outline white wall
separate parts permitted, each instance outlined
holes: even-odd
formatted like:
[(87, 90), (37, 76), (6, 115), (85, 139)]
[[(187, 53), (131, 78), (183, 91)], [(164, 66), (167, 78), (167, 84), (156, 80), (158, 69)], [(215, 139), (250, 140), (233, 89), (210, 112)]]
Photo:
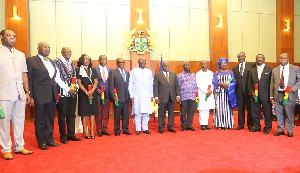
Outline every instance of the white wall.
[(256, 55), (260, 53), (264, 54), (266, 58), (266, 62), (276, 62), (276, 0), (227, 0), (228, 20), (228, 40), (229, 62), (237, 62), (237, 54), (242, 51), (246, 53), (247, 61), (255, 62)]
[(210, 60), (209, 43), (209, 27), (208, 4), (208, 0), (149, 0), (149, 8), (150, 30), (156, 32), (158, 37), (154, 40), (156, 47), (151, 54), (151, 60), (160, 60), (161, 54), (164, 60), (176, 61), (193, 60), (191, 61)]
[(40, 41), (47, 41), (50, 45), (51, 49), (50, 58), (54, 59), (61, 56), (61, 48), (65, 46), (70, 47), (73, 53), (71, 59), (77, 61), (81, 54), (87, 54), (94, 60), (98, 60), (99, 55), (106, 54), (109, 60), (113, 60), (122, 55), (125, 60), (130, 60), (130, 54), (125, 46), (126, 40), (124, 34), (130, 30), (130, 0), (57, 0), (29, 0), (30, 16), (30, 37), (31, 55), (37, 54), (37, 46)]

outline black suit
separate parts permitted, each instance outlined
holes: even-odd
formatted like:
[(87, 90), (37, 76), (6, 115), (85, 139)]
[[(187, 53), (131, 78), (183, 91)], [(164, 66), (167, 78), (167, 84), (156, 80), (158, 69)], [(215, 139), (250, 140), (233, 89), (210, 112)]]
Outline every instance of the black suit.
[(28, 77), (29, 81), (30, 97), (34, 99), (35, 107), (35, 129), (36, 139), (39, 145), (52, 143), (54, 142), (53, 137), (54, 119), (55, 111), (57, 96), (57, 85), (54, 79), (56, 75), (56, 71), (55, 66), (53, 61), (49, 59), (55, 70), (55, 72), (52, 78), (49, 77), (48, 71), (40, 57), (38, 55), (31, 57), (27, 58)]
[(128, 88), (129, 78), (129, 74), (128, 72), (124, 70), (125, 72), (126, 78), (126, 82), (124, 82), (124, 80), (118, 68), (116, 68), (109, 73), (109, 87), (110, 99), (111, 97), (113, 101), (115, 97), (114, 90), (116, 87), (119, 101), (119, 106), (117, 107), (114, 101), (114, 132), (116, 133), (120, 133), (120, 115), (122, 115), (122, 128), (123, 132), (128, 131), (129, 117), (129, 93)]
[(158, 110), (158, 118), (159, 130), (163, 130), (164, 129), (165, 121), (166, 110), (168, 110), (168, 124), (167, 128), (169, 129), (173, 129), (174, 117), (174, 109), (176, 98), (176, 96), (180, 96), (179, 87), (176, 74), (173, 72), (169, 72), (169, 84), (163, 72), (160, 72), (154, 75), (154, 86), (153, 90), (154, 94), (154, 97), (159, 99), (160, 101), (159, 107)]
[(259, 81), (258, 76), (257, 67), (254, 68), (250, 70), (248, 88), (251, 94), (256, 91), (255, 90), (255, 84), (258, 84), (258, 100), (256, 103), (255, 100), (252, 96), (250, 98), (251, 102), (251, 106), (253, 122), (255, 129), (260, 130), (261, 130), (260, 119), (261, 106), (262, 104), (265, 120), (265, 124), (264, 131), (270, 131), (272, 128), (272, 106), (270, 102), (270, 84), (273, 67), (265, 65), (265, 66), (261, 74), (261, 77)]
[(235, 86), (236, 95), (238, 106), (238, 125), (240, 126), (244, 126), (245, 122), (245, 106), (246, 106), (248, 114), (247, 117), (247, 126), (253, 126), (253, 123), (251, 109), (251, 105), (249, 93), (248, 88), (249, 71), (253, 68), (255, 67), (255, 63), (251, 62), (245, 62), (245, 68), (243, 74), (244, 75), (240, 75), (239, 68), (239, 64), (233, 67), (232, 70), (236, 78), (236, 88)]

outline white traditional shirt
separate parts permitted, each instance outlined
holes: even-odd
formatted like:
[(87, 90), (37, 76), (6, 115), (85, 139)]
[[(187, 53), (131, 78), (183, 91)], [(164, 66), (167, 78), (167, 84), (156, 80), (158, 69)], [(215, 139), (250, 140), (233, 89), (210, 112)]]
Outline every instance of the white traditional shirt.
[(131, 70), (130, 74), (128, 90), (129, 90), (130, 98), (134, 98), (134, 101), (132, 105), (132, 114), (142, 113), (146, 113), (151, 114), (152, 112), (151, 97), (153, 97), (153, 81), (152, 72), (151, 70), (146, 68), (142, 69), (138, 67)]
[(202, 110), (213, 109), (215, 108), (215, 101), (213, 92), (208, 98), (207, 101), (205, 101), (208, 85), (212, 85), (211, 86), (210, 90), (213, 91), (214, 88), (212, 83), (213, 77), (213, 72), (209, 70), (206, 71), (208, 72), (203, 72), (201, 69), (200, 71), (196, 73), (196, 79), (198, 90), (198, 97), (199, 99), (198, 110)]

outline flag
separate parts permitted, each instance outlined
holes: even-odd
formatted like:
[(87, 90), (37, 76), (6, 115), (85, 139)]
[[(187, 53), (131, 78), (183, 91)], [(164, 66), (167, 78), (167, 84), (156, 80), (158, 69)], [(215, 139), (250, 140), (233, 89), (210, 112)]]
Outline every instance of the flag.
[[(207, 92), (210, 91), (211, 87), (211, 85), (208, 85)], [(205, 100), (206, 102), (209, 96), (206, 95)]]
[(255, 102), (258, 102), (258, 84), (255, 84), (255, 96), (256, 94)]
[(161, 60), (159, 70), (159, 72), (163, 71), (162, 64), (163, 66), (162, 54), (161, 56)]
[(283, 105), (285, 105), (287, 101), (289, 93), (289, 91), (291, 87), (289, 86), (287, 86), (286, 89), (285, 94), (283, 98)]
[(198, 91), (196, 91), (196, 101), (195, 99), (196, 103), (196, 107), (199, 107), (198, 104), (199, 106), (199, 102)]
[[(92, 85), (88, 85), (88, 91), (91, 91), (92, 89)], [(92, 105), (92, 99), (89, 100), (89, 105)]]
[[(115, 87), (114, 91), (115, 97), (118, 97), (117, 90)], [(119, 106), (119, 101), (117, 99), (115, 102), (115, 106), (119, 107), (117, 106)]]
[(0, 119), (5, 118), (5, 116), (1, 107), (0, 108)]
[(104, 96), (104, 88), (105, 87), (101, 86), (101, 93), (102, 91), (101, 98), (101, 102), (104, 106), (105, 103)]

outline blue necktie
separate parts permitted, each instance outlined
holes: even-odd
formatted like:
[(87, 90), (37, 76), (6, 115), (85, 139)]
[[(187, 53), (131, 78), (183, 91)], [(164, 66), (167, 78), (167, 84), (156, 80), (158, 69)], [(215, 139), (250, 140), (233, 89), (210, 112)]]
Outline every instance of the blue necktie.
[(121, 69), (122, 75), (124, 82), (126, 82), (125, 74), (123, 70), (124, 69)]

